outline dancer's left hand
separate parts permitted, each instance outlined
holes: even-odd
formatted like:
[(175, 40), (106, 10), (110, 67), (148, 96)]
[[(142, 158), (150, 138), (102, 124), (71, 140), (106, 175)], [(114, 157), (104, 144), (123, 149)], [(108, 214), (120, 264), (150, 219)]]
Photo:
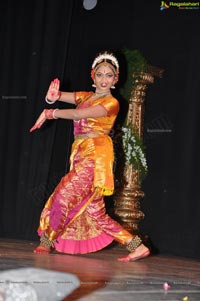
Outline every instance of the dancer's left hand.
[(32, 128), (30, 129), (30, 133), (31, 132), (37, 129), (40, 129), (43, 124), (46, 120), (47, 119), (45, 115), (45, 111), (43, 109), (43, 111), (40, 115), (36, 121), (36, 122)]

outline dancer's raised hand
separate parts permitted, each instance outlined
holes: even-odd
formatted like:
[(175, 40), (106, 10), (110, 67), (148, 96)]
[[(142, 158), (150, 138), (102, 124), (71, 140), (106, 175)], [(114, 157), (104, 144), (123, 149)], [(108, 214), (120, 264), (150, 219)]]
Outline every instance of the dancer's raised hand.
[(61, 94), (59, 90), (60, 86), (60, 80), (57, 78), (52, 81), (51, 82), (46, 95), (46, 101), (52, 103), (50, 102), (54, 103), (54, 102), (59, 99), (60, 95)]

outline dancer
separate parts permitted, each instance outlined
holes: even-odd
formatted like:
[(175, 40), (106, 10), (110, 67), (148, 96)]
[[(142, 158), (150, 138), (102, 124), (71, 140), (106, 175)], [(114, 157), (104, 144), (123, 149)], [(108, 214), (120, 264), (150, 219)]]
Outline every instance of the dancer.
[(83, 254), (97, 251), (107, 246), (114, 240), (124, 245), (129, 252), (127, 256), (117, 259), (121, 261), (134, 261), (148, 256), (150, 253), (149, 249), (145, 246), (139, 236), (131, 234), (107, 214), (105, 209), (104, 196), (113, 194), (114, 190), (113, 171), (113, 165), (114, 157), (112, 140), (109, 135), (113, 126), (119, 110), (119, 104), (116, 98), (112, 97), (111, 90), (118, 81), (119, 69), (118, 59), (112, 53), (104, 52), (99, 54), (94, 60), (92, 65), (91, 76), (93, 80), (94, 92), (68, 92), (60, 91), (60, 82), (57, 78), (51, 82), (45, 98), (47, 103), (52, 104), (56, 101), (60, 101), (70, 103), (76, 105), (75, 109), (45, 109), (40, 115), (30, 132), (40, 128), (46, 119), (55, 119), (60, 118), (73, 120), (74, 126), (74, 140), (71, 151), (70, 160), (70, 170), (61, 180), (47, 201), (41, 214), (38, 232), (40, 238), (40, 242), (39, 246), (35, 248), (34, 253), (39, 254), (49, 254), (54, 248), (59, 252), (71, 254)]

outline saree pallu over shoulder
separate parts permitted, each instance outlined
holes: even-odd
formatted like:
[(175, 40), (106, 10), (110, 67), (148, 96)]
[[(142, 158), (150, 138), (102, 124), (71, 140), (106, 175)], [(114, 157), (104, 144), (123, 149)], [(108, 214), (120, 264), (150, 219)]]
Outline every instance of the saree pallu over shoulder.
[[(114, 190), (113, 169), (114, 156), (112, 139), (110, 138), (109, 134), (103, 134), (105, 133), (109, 133), (113, 127), (115, 120), (119, 110), (119, 104), (117, 100), (111, 95), (105, 95), (94, 100), (90, 98), (95, 92), (88, 92), (80, 91), (75, 93), (76, 103), (78, 108), (84, 108), (91, 107), (99, 105), (103, 106), (107, 113), (107, 115), (102, 117), (94, 118), (90, 118), (74, 121), (74, 129), (75, 141), (72, 147), (71, 162), (72, 166), (70, 167), (73, 168), (73, 160), (77, 160), (78, 156), (81, 158), (89, 158), (93, 160), (94, 164), (94, 178), (93, 189), (97, 188), (100, 189), (103, 195), (112, 195)], [(90, 137), (91, 134), (96, 137)]]
[[(100, 136), (89, 138), (83, 138), (79, 137), (79, 138), (75, 140), (72, 146), (72, 151), (70, 159), (71, 164), (70, 169), (73, 169), (73, 162), (78, 162), (76, 161), (85, 158), (92, 159), (94, 162), (94, 181), (93, 185), (94, 189), (97, 188), (101, 191), (103, 195), (112, 195), (114, 190), (113, 169), (114, 156), (112, 139), (107, 135), (98, 135)], [(106, 151), (102, 151), (102, 144), (103, 146)]]

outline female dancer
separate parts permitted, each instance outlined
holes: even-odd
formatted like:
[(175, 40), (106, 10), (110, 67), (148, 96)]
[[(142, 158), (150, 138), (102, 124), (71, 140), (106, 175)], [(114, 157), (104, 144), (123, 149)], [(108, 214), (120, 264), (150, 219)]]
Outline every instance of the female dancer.
[(72, 147), (70, 158), (70, 171), (61, 180), (47, 201), (41, 214), (38, 232), (40, 238), (40, 242), (39, 246), (35, 248), (34, 253), (39, 254), (47, 254), (54, 248), (60, 252), (75, 254), (82, 254), (96, 251), (105, 247), (115, 240), (124, 245), (129, 252), (130, 255), (117, 259), (121, 261), (132, 261), (143, 258), (149, 255), (150, 251), (142, 242), (141, 238), (137, 235), (131, 234), (109, 216), (105, 210), (104, 196), (113, 194), (114, 189), (113, 174), (113, 164), (114, 158), (112, 141), (109, 134), (113, 126), (119, 110), (119, 102), (111, 95), (111, 90), (118, 81), (119, 67), (118, 61), (112, 53), (105, 52), (99, 54), (94, 60), (92, 65), (91, 76), (94, 82), (95, 92), (64, 92), (59, 90), (60, 83), (58, 79), (54, 79), (51, 83), (46, 95), (46, 102), (51, 104), (58, 100), (76, 105), (76, 109), (46, 109), (43, 111), (30, 131), (40, 128), (46, 119), (55, 119), (60, 118), (73, 120), (74, 124), (74, 141)]

